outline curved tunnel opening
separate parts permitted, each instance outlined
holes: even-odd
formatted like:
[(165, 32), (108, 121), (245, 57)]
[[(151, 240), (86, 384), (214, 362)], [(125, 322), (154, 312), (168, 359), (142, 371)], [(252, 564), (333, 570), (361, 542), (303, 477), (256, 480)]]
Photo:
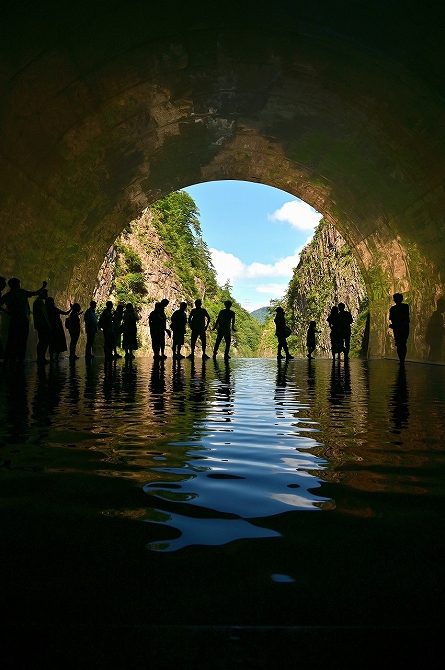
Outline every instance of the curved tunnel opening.
[(403, 292), (413, 314), (409, 358), (426, 361), (425, 325), (443, 291), (444, 253), (444, 112), (438, 89), (383, 51), (372, 51), (340, 34), (316, 34), (307, 26), (295, 36), (253, 27), (215, 29), (194, 27), (192, 31), (142, 39), (134, 30), (114, 44), (106, 32), (120, 11), (113, 10), (108, 21), (91, 40), (92, 26), (76, 25), (67, 38), (28, 53), (26, 58), (6, 58), (3, 92), (1, 151), (3, 244), (0, 256), (3, 275), (18, 275), (29, 285), (44, 272), (57, 296), (90, 296), (93, 286), (86, 277), (95, 276), (107, 249), (129, 220), (163, 195), (195, 183), (224, 179), (240, 179), (274, 186), (300, 198), (322, 213), (342, 233), (360, 265), (369, 294), (371, 319), (369, 356), (393, 356), (386, 333), (388, 310), (393, 292)]

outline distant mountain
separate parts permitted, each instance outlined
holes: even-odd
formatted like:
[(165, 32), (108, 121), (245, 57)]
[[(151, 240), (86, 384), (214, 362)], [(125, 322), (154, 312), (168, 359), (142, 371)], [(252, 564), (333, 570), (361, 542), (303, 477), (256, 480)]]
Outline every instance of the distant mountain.
[(257, 319), (260, 324), (264, 324), (269, 313), (269, 308), (267, 307), (262, 307), (250, 312), (251, 316), (252, 316)]

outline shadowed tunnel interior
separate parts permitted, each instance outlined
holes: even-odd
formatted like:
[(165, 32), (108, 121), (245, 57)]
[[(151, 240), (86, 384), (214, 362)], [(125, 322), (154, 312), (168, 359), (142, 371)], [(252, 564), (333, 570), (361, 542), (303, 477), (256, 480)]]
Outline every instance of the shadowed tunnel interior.
[(393, 291), (403, 292), (411, 307), (412, 325), (408, 359), (426, 360), (425, 327), (445, 284), (445, 88), (441, 5), (429, 12), (421, 2), (397, 3), (379, 0), (366, 4), (353, 1), (202, 2), (158, 4), (133, 0), (89, 3), (43, 0), (38, 3), (16, 2), (9, 6), (0, 25), (0, 207), (1, 226), (0, 269), (4, 276), (18, 275), (26, 287), (34, 288), (46, 277), (55, 296), (88, 300), (105, 252), (129, 220), (164, 194), (199, 182), (223, 179), (241, 179), (275, 186), (305, 200), (330, 220), (347, 240), (361, 266), (370, 299), (371, 326), (369, 356), (396, 356), (387, 332), (387, 315)]

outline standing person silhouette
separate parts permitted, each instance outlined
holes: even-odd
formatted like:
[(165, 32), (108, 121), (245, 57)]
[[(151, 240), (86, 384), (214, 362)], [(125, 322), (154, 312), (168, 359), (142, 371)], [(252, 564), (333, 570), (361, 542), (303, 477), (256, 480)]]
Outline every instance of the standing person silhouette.
[(113, 328), (114, 336), (113, 355), (115, 359), (121, 358), (121, 355), (117, 351), (117, 347), (121, 347), (121, 328), (123, 317), (124, 310), (125, 306), (120, 302), (116, 307), (116, 308), (113, 314)]
[(343, 349), (343, 343), (341, 335), (340, 323), (339, 316), (339, 311), (337, 306), (332, 306), (327, 321), (330, 327), (330, 337), (332, 356), (334, 360), (337, 353), (340, 360), (340, 355)]
[(81, 328), (80, 320), (81, 308), (79, 303), (74, 303), (72, 306), (72, 311), (65, 324), (69, 332), (70, 336), (69, 358), (71, 362), (72, 361), (76, 360), (80, 357), (76, 355), (76, 348), (78, 340), (80, 336), (80, 332)]
[(338, 304), (338, 314), (340, 333), (340, 337), (342, 344), (342, 349), (344, 353), (344, 357), (345, 359), (349, 358), (350, 345), (351, 335), (351, 325), (353, 321), (353, 317), (349, 311), (345, 310), (345, 304), (342, 302)]
[(217, 330), (217, 335), (213, 351), (213, 359), (216, 359), (219, 346), (223, 338), (225, 341), (225, 348), (224, 357), (227, 361), (230, 357), (229, 353), (231, 342), (231, 331), (236, 332), (235, 323), (235, 314), (233, 310), (231, 310), (232, 302), (228, 300), (224, 302), (225, 308), (219, 312), (217, 319), (212, 330)]
[(160, 301), (160, 317), (162, 320), (162, 333), (160, 341), (160, 357), (165, 360), (167, 357), (165, 354), (165, 332), (171, 338), (171, 331), (167, 327), (167, 317), (165, 313), (165, 309), (169, 303), (169, 299), (165, 298)]
[(45, 359), (49, 344), (51, 329), (51, 324), (47, 310), (45, 301), (48, 296), (48, 292), (45, 288), (35, 299), (33, 305), (33, 319), (34, 327), (38, 334), (37, 353), (37, 364), (44, 364), (50, 361)]
[(181, 353), (181, 348), (184, 343), (185, 331), (186, 333), (187, 317), (186, 312), (187, 306), (187, 302), (181, 302), (179, 308), (171, 315), (171, 328), (173, 335), (173, 342), (172, 346), (173, 350), (173, 359), (180, 359), (185, 357)]
[(15, 277), (8, 280), (9, 291), (0, 298), (0, 306), (5, 304), (10, 318), (6, 348), (5, 353), (5, 358), (9, 360), (15, 360), (21, 362), (25, 361), (26, 351), (26, 347), (29, 331), (30, 308), (27, 298), (38, 295), (48, 286), (45, 280), (37, 291), (29, 291), (21, 288), (21, 281)]
[(291, 333), (290, 328), (286, 325), (284, 309), (280, 306), (276, 308), (276, 315), (274, 319), (275, 327), (276, 327), (275, 332), (278, 341), (277, 352), (277, 360), (280, 360), (284, 358), (281, 353), (283, 349), (285, 353), (286, 361), (294, 358), (289, 352), (287, 342), (287, 338)]
[(106, 308), (100, 315), (97, 327), (103, 331), (104, 341), (103, 347), (104, 347), (105, 362), (109, 362), (113, 360), (113, 352), (115, 341), (114, 337), (113, 318), (113, 301), (106, 301)]
[(312, 358), (312, 354), (316, 347), (316, 334), (320, 332), (316, 328), (316, 321), (310, 321), (309, 326), (307, 332), (306, 340), (306, 344), (308, 351), (307, 357), (310, 359)]
[(195, 306), (190, 312), (188, 323), (191, 329), (191, 353), (187, 358), (194, 358), (194, 353), (197, 340), (199, 337), (202, 347), (202, 358), (205, 359), (211, 358), (206, 353), (206, 332), (210, 323), (210, 317), (206, 309), (202, 307), (202, 301), (198, 299), (194, 302)]
[(89, 307), (84, 314), (84, 322), (85, 326), (86, 338), (85, 359), (90, 360), (94, 356), (93, 352), (93, 348), (95, 336), (98, 330), (98, 321), (97, 317), (96, 312), (97, 303), (92, 300)]
[(409, 334), (409, 326), (410, 322), (409, 311), (409, 306), (403, 302), (403, 295), (399, 293), (396, 293), (392, 296), (395, 303), (390, 309), (389, 314), (390, 325), (389, 326), (393, 331), (397, 352), (400, 363), (404, 363), (407, 351), (407, 341)]
[(56, 361), (59, 359), (59, 355), (67, 350), (67, 345), (65, 333), (61, 319), (61, 315), (69, 315), (72, 309), (72, 306), (66, 311), (61, 310), (55, 306), (54, 298), (48, 296), (46, 299), (46, 305), (47, 311), (51, 325), (51, 329), (49, 339), (49, 352), (51, 361)]
[(122, 346), (125, 351), (125, 359), (134, 359), (133, 351), (138, 349), (137, 334), (137, 322), (139, 318), (131, 303), (128, 302), (123, 313), (122, 324)]

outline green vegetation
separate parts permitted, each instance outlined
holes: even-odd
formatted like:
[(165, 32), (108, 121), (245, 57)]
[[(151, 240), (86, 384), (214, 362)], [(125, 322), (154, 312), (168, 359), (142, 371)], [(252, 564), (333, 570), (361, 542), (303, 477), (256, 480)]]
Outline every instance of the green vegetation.
[[(162, 285), (161, 278), (167, 275), (173, 284), (179, 300), (185, 300), (191, 309), (196, 298), (201, 299), (211, 318), (210, 329), (215, 322), (225, 300), (231, 300), (236, 317), (236, 331), (233, 335), (232, 344), (233, 356), (256, 357), (261, 334), (261, 325), (231, 296), (231, 287), (227, 284), (223, 287), (218, 286), (208, 247), (202, 238), (198, 210), (194, 201), (185, 191), (170, 194), (158, 201), (138, 219), (130, 223), (114, 244), (115, 256), (110, 292), (115, 302), (131, 303), (141, 311), (140, 331), (145, 328), (146, 332), (142, 338), (143, 346), (148, 347), (149, 338), (146, 324), (148, 313), (153, 307), (153, 303), (162, 299), (172, 286)], [(158, 277), (155, 288), (149, 281), (151, 274)], [(171, 304), (171, 310), (167, 309), (168, 316), (175, 307)]]

